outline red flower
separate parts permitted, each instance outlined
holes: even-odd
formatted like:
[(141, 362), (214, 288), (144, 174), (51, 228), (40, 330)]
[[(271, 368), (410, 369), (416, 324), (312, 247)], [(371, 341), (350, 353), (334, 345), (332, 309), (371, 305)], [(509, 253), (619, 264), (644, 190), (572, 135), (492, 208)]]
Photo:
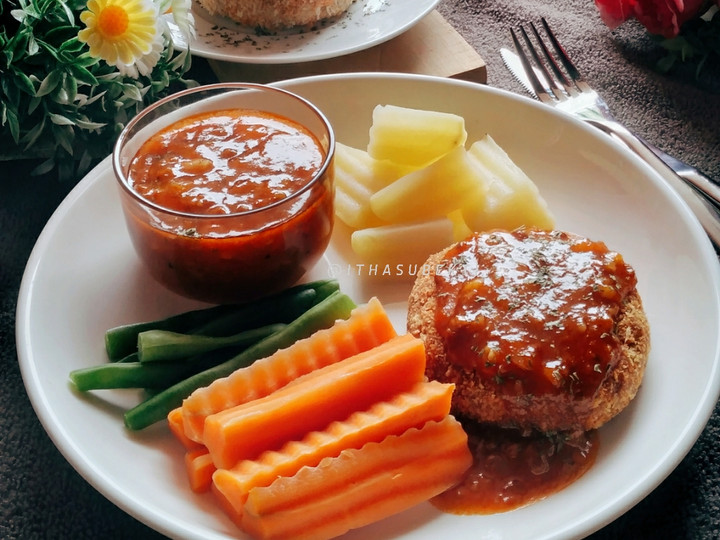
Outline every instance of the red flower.
[(677, 37), (682, 24), (698, 16), (705, 0), (595, 0), (596, 5), (603, 20), (608, 27), (612, 29), (627, 20), (634, 17), (651, 33), (661, 35), (667, 38)]

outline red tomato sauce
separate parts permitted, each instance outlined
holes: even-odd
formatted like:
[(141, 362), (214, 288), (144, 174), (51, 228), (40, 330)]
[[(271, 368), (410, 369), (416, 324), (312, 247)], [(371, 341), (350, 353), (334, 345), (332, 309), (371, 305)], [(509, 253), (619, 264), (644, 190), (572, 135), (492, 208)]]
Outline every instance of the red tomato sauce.
[(327, 151), (306, 128), (284, 117), (260, 111), (237, 109), (198, 114), (182, 120), (151, 136), (140, 148), (130, 165), (128, 173), (130, 188), (143, 198), (166, 209), (193, 216), (156, 213), (154, 218), (137, 208), (130, 208), (134, 218), (128, 221), (131, 237), (154, 277), (171, 289), (186, 296), (216, 303), (243, 301), (285, 288), (298, 280), (319, 258), (328, 244), (333, 225), (332, 167), (327, 167), (321, 178), (313, 183), (327, 157)]
[(476, 371), (486, 385), (494, 385), (496, 393), (508, 395), (563, 395), (579, 401), (592, 399), (607, 373), (619, 360), (619, 338), (614, 331), (615, 318), (627, 296), (635, 287), (637, 280), (633, 269), (625, 263), (621, 255), (608, 249), (604, 244), (563, 232), (520, 229), (512, 232), (499, 231), (471, 237), (453, 247), (446, 255), (436, 273), (438, 307), (436, 311), (437, 328), (441, 329), (450, 362)]
[(228, 110), (196, 115), (180, 121), (152, 137), (143, 145), (133, 161), (129, 174), (131, 187), (141, 196), (166, 208), (194, 214), (230, 214), (259, 209), (287, 198), (309, 183), (321, 166), (325, 156), (317, 140), (306, 128), (289, 120), (266, 112), (242, 110)]

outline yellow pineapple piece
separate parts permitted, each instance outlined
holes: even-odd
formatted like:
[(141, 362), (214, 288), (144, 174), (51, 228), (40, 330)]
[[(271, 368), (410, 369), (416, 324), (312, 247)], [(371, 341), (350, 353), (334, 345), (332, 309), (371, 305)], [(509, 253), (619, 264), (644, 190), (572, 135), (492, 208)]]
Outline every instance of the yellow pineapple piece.
[(386, 225), (358, 230), (353, 232), (351, 238), (351, 245), (353, 250), (363, 262), (371, 264), (396, 266), (418, 265), (424, 263), (428, 256), (448, 246), (454, 241), (453, 230), (453, 223), (447, 218), (410, 223)]
[(385, 159), (398, 163), (416, 167), (424, 166), (465, 143), (467, 136), (464, 118), (455, 114), (402, 107), (391, 105), (379, 105), (374, 109), (367, 150), (369, 155), (377, 159)]
[(460, 146), (427, 166), (416, 170), (404, 176), (372, 195), (370, 199), (370, 205), (373, 211), (380, 219), (392, 223), (418, 221), (442, 217), (462, 207), (467, 198), (482, 199), (484, 184), (464, 147)]
[(386, 160), (377, 160), (369, 156), (365, 150), (355, 148), (336, 142), (334, 165), (335, 171), (335, 213), (338, 218), (350, 227), (355, 229), (376, 226), (383, 223), (370, 209), (370, 197), (378, 190), (411, 171), (411, 168), (393, 163)]
[(496, 228), (511, 230), (520, 226), (534, 226), (545, 229), (552, 229), (555, 222), (546, 202), (540, 193), (536, 185), (527, 175), (490, 136), (487, 135), (470, 146), (468, 154), (478, 173), (484, 179), (485, 187), (483, 196), (468, 201), (463, 207), (462, 213), (465, 223), (474, 231), (484, 231)]

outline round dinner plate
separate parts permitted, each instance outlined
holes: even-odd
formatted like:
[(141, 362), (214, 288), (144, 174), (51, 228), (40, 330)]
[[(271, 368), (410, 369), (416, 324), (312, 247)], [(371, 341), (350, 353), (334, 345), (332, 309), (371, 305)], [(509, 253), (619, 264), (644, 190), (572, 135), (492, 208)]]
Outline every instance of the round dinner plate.
[[(600, 430), (600, 449), (595, 466), (569, 487), (530, 506), (494, 515), (461, 516), (444, 514), (427, 503), (349, 534), (345, 539), (512, 539), (570, 538), (587, 535), (618, 517), (649, 493), (675, 468), (702, 432), (720, 392), (720, 317), (719, 266), (708, 239), (685, 205), (649, 167), (599, 131), (539, 103), (495, 89), (461, 81), (403, 74), (355, 74), (312, 77), (278, 83), (310, 99), (328, 115), (340, 142), (359, 147), (366, 145), (373, 107), (382, 103), (452, 112), (465, 116), (469, 143), (489, 133), (535, 181), (556, 217), (557, 227), (603, 241), (634, 266), (652, 331), (652, 348), (643, 385), (632, 405)], [(81, 396), (67, 383), (70, 370), (105, 362), (103, 332), (119, 324), (157, 318), (200, 306), (161, 289), (143, 270), (127, 237), (109, 159), (104, 161), (74, 188), (46, 225), (29, 259), (19, 295), (17, 317), (17, 349), (24, 382), (39, 419), (58, 448), (78, 472), (102, 494), (130, 514), (164, 534), (176, 538), (219, 539), (244, 538), (207, 495), (192, 494), (186, 482), (181, 447), (162, 423), (136, 434), (125, 430), (121, 415), (140, 398), (135, 391), (103, 391)], [(375, 295), (385, 304), (397, 329), (404, 332), (409, 283), (382, 277), (382, 273), (356, 266), (346, 257), (346, 238), (339, 226), (330, 248), (308, 278), (338, 277), (342, 289), (360, 304)]]
[[(384, 42), (408, 30), (437, 6), (440, 0), (355, 0), (343, 14), (319, 23), (311, 29), (303, 31), (295, 29), (282, 30), (268, 34), (260, 33), (255, 29), (240, 25), (225, 17), (210, 14), (194, 0), (193, 7), (196, 35), (189, 43), (190, 50), (195, 55), (220, 61), (255, 64), (275, 64), (305, 62), (337, 57), (366, 49)], [(181, 33), (175, 29), (173, 34), (180, 47), (186, 43)]]

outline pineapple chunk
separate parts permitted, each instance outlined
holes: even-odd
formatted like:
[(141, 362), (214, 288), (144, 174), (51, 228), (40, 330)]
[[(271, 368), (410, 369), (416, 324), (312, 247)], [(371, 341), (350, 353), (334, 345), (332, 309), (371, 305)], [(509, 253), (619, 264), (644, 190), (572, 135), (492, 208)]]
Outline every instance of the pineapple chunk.
[(386, 225), (358, 230), (351, 234), (351, 245), (353, 250), (362, 261), (373, 264), (409, 270), (410, 266), (423, 264), (428, 256), (445, 248), (453, 242), (453, 223), (447, 218), (411, 223)]
[(352, 229), (375, 226), (383, 224), (374, 214), (370, 208), (369, 204), (363, 202), (356, 197), (339, 186), (336, 186), (335, 191), (334, 209), (336, 218)]
[(380, 219), (392, 223), (410, 222), (442, 217), (462, 207), (464, 201), (470, 198), (482, 200), (484, 184), (464, 147), (460, 146), (426, 167), (415, 170), (375, 193), (370, 198), (370, 205), (373, 211)]
[(341, 170), (347, 173), (357, 182), (365, 186), (372, 194), (412, 171), (415, 168), (399, 164), (386, 160), (376, 159), (370, 156), (366, 150), (356, 148), (336, 142), (334, 164), (336, 171)]
[(453, 226), (453, 238), (455, 242), (463, 240), (472, 234), (473, 232), (464, 221), (462, 209), (458, 209), (448, 214), (448, 218), (451, 222)]
[(484, 231), (495, 228), (511, 230), (523, 225), (549, 229), (554, 228), (554, 219), (536, 185), (511, 159), (507, 153), (487, 134), (485, 137), (477, 141), (469, 148), (468, 153), (478, 172), (485, 180), (486, 189), (482, 197), (477, 197), (463, 206), (462, 212), (465, 223), (474, 231)]
[(386, 160), (376, 160), (368, 155), (366, 151), (338, 143), (336, 143), (334, 164), (336, 193), (335, 198), (335, 213), (338, 218), (350, 227), (355, 229), (376, 226), (383, 223), (373, 212), (370, 207), (370, 197), (377, 191), (413, 169), (392, 163)]
[(377, 159), (387, 159), (394, 162), (416, 167), (424, 166), (466, 142), (467, 134), (463, 117), (448, 113), (408, 108), (391, 105), (379, 105), (374, 109), (372, 123), (369, 133), (368, 154)]

